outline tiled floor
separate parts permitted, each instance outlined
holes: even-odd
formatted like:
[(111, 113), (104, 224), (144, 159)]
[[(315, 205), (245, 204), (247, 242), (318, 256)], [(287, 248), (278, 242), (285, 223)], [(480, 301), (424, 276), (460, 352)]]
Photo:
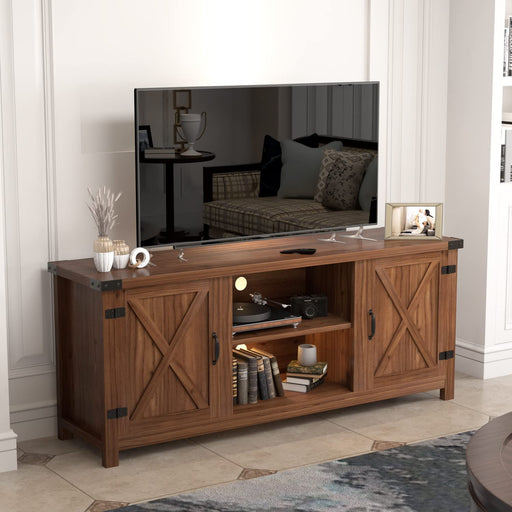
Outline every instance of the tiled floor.
[(460, 374), (456, 376), (455, 401), (440, 401), (437, 392), (424, 393), (367, 405), (291, 420), (122, 452), (119, 467), (103, 469), (99, 452), (79, 440), (61, 441), (54, 439), (43, 439), (19, 443), (19, 471), (0, 474), (0, 509), (11, 512), (51, 511), (56, 512), (101, 512), (130, 503), (143, 501), (243, 478), (250, 478), (294, 467), (322, 462), (401, 444), (479, 428), (491, 418), (512, 411), (512, 376), (484, 381)]

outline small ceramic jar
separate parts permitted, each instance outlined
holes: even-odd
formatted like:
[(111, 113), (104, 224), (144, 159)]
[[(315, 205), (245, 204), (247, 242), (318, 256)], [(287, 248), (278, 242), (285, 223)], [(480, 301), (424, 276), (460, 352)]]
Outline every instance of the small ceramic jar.
[(116, 269), (123, 269), (127, 267), (129, 261), (130, 253), (129, 247), (124, 240), (113, 240), (114, 248), (114, 258), (113, 267)]

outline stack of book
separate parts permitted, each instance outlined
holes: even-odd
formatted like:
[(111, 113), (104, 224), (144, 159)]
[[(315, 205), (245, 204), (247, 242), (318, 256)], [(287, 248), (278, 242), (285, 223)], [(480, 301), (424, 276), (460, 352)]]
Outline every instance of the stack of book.
[(276, 357), (272, 354), (258, 348), (246, 349), (238, 348), (233, 350), (233, 393), (234, 403), (242, 405), (249, 404), (254, 404), (261, 400), (266, 400), (285, 395), (283, 387)]
[(323, 383), (327, 372), (327, 362), (319, 362), (312, 366), (301, 366), (297, 360), (293, 360), (288, 364), (286, 378), (282, 383), (284, 390), (306, 393), (317, 387)]
[(503, 65), (503, 76), (512, 76), (512, 16), (508, 16), (505, 21), (504, 36), (504, 42)]
[(176, 153), (175, 149), (172, 145), (171, 147), (156, 147), (148, 148), (144, 150), (144, 157), (148, 159), (152, 158), (156, 159), (161, 158), (175, 157)]

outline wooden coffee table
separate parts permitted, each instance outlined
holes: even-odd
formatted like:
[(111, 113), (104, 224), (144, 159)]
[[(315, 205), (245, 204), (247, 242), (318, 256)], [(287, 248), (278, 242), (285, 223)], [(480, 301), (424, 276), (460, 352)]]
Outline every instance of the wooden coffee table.
[(468, 485), (471, 496), (471, 511), (512, 512), (512, 411), (491, 421), (475, 433), (468, 445), (466, 454), (468, 474)]

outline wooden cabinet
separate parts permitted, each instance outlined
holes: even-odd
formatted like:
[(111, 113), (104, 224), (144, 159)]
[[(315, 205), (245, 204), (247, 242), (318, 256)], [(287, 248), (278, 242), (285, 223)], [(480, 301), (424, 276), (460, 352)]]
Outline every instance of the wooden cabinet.
[(229, 309), (230, 280), (218, 279), (211, 281), (200, 281), (178, 286), (160, 286), (129, 290), (124, 294), (125, 316), (117, 321), (118, 327), (115, 334), (115, 379), (112, 383), (112, 392), (120, 390), (119, 403), (130, 412), (119, 423), (119, 429), (124, 435), (135, 436), (143, 434), (149, 423), (153, 430), (167, 431), (184, 423), (210, 419), (219, 415), (221, 410), (231, 403), (229, 394), (218, 395), (226, 374), (231, 369), (227, 350), (220, 353), (220, 339), (226, 339), (230, 334), (220, 313), (225, 317)]
[[(187, 249), (187, 262), (178, 261), (175, 251), (157, 252), (152, 259), (156, 266), (141, 270), (125, 269), (99, 275), (94, 269), (91, 259), (50, 263), (54, 278), (57, 360), (58, 364), (58, 415), (60, 439), (78, 435), (101, 448), (105, 467), (118, 465), (119, 450), (328, 410), (438, 388), (443, 399), (453, 398), (453, 356), (455, 332), (456, 266), (458, 239), (425, 242), (348, 240), (344, 245), (322, 243), (315, 234), (306, 236)], [(299, 343), (315, 343), (319, 359), (329, 362), (326, 383), (307, 394), (288, 392), (284, 396), (250, 405), (233, 405), (231, 382), (231, 349), (239, 343), (262, 348), (276, 355), (281, 372), (285, 373), (288, 362), (296, 357)], [(281, 327), (233, 334), (231, 302), (249, 299), (252, 290), (274, 299), (299, 294), (323, 293), (328, 296), (329, 316), (303, 320), (297, 327)], [(281, 255), (282, 247), (317, 247), (316, 255)], [(238, 293), (232, 284), (238, 275), (245, 275), (250, 288)], [(371, 236), (382, 236), (381, 229)]]
[(370, 331), (368, 335), (369, 353), (368, 366), (371, 371), (369, 385), (374, 388), (388, 385), (393, 382), (406, 382), (411, 378), (438, 373), (439, 288), (440, 284), (440, 253), (434, 253), (409, 257), (376, 259), (369, 264), (370, 282), (369, 302)]

